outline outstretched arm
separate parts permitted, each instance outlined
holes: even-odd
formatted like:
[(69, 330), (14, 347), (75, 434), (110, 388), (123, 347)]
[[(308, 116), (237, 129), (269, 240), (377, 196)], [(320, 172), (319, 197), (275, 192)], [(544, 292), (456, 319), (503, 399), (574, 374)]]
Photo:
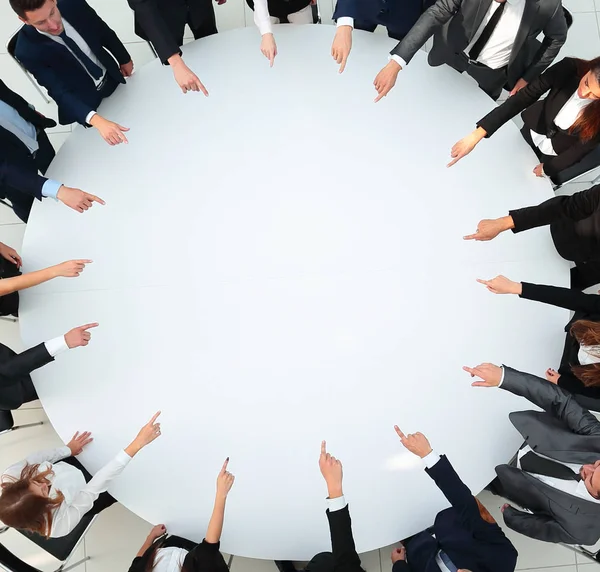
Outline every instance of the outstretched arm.
[(223, 527), (226, 502), (227, 496), (233, 485), (235, 478), (227, 469), (229, 458), (227, 458), (224, 463), (217, 479), (217, 491), (212, 515), (210, 520), (205, 538), (206, 542), (212, 544), (217, 544), (220, 540)]

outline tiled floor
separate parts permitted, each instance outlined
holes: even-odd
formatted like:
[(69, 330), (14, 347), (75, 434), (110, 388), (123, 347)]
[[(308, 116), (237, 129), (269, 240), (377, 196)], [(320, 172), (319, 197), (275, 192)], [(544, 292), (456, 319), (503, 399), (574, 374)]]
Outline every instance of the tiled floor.
[[(129, 565), (151, 526), (119, 505), (102, 514), (87, 536), (77, 555), (91, 556), (91, 560), (79, 568), (83, 572), (111, 572), (128, 569)], [(534, 569), (538, 572), (592, 572), (600, 567), (559, 546), (534, 541), (507, 531), (519, 552), (518, 570)], [(20, 459), (29, 451), (61, 444), (39, 405), (34, 403), (14, 414), (18, 424), (44, 420), (44, 425), (3, 435), (0, 451), (0, 468)], [(600, 56), (600, 0), (564, 0), (564, 4), (574, 15), (574, 24), (561, 54), (589, 58)], [(6, 52), (4, 46), (10, 34), (18, 28), (18, 23), (5, 0), (0, 6), (0, 72), (3, 80), (35, 105), (44, 114), (57, 117), (54, 103), (46, 103)], [(102, 17), (112, 26), (127, 45), (138, 68), (154, 57), (146, 44), (133, 34), (132, 17), (125, 0), (89, 0)], [(57, 566), (55, 562), (17, 533), (10, 531), (0, 537), (3, 543), (30, 563), (44, 570), (52, 570)], [(252, 24), (252, 15), (243, 0), (228, 0), (225, 5), (216, 7), (219, 29), (224, 30)], [(9, 210), (0, 205), (0, 241), (20, 249), (25, 227)], [(362, 562), (367, 572), (391, 572), (390, 554), (391, 546), (362, 555)], [(272, 562), (235, 558), (232, 566), (233, 572), (277, 572)], [(0, 340), (18, 350), (21, 346), (17, 325), (0, 319)], [(69, 135), (71, 126), (58, 126), (49, 135), (57, 150)], [(480, 498), (500, 523), (500, 500), (484, 492)], [(323, 23), (330, 23), (334, 0), (319, 0)], [(571, 193), (588, 187), (593, 174), (576, 183), (562, 188), (561, 193)]]

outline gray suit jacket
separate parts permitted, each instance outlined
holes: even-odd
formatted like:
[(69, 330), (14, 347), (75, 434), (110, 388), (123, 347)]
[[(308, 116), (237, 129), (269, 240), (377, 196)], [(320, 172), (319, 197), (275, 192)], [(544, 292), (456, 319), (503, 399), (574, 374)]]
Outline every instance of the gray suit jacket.
[[(408, 62), (433, 34), (434, 44), (428, 58), (429, 64), (434, 67), (448, 62), (461, 71), (466, 70), (466, 60), (458, 56), (467, 48), (482, 23), (493, 0), (437, 0), (435, 4), (425, 11), (407, 35), (391, 52)], [(507, 72), (507, 88), (511, 89), (521, 77), (529, 82), (541, 74), (554, 60), (567, 37), (567, 24), (560, 0), (526, 0), (525, 10), (512, 52)], [(535, 38), (543, 31), (544, 39), (541, 48)]]
[[(510, 414), (510, 420), (533, 450), (558, 461), (581, 464), (593, 463), (600, 460), (600, 423), (593, 414), (581, 407), (570, 393), (541, 378), (506, 367), (502, 389), (524, 397), (541, 408), (543, 412), (523, 411)], [(594, 544), (600, 537), (600, 504), (567, 493), (554, 488), (513, 466), (501, 465), (495, 469), (506, 497), (527, 509), (533, 510), (533, 515), (513, 508), (507, 508), (504, 513), (504, 520), (509, 527), (530, 537), (549, 542), (564, 542), (570, 544)]]

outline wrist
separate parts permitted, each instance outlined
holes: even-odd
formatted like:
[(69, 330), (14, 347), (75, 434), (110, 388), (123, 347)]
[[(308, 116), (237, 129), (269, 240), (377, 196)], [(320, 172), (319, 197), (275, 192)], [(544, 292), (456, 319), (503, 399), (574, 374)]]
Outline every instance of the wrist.
[(479, 141), (481, 141), (487, 134), (486, 130), (481, 127), (477, 127), (473, 134), (477, 139)]
[(425, 458), (426, 457), (431, 453), (433, 452), (432, 448), (430, 447), (428, 450), (420, 454), (419, 455), (421, 459)]
[(96, 113), (90, 118), (89, 123), (90, 125), (96, 128), (105, 120), (97, 113)]
[(172, 68), (176, 68), (181, 67), (185, 65), (183, 60), (180, 54), (175, 54), (173, 55), (167, 59), (167, 61)]
[(520, 282), (516, 283), (515, 284), (514, 289), (514, 293), (518, 295), (521, 295), (522, 293), (522, 283)]
[(502, 227), (503, 230), (510, 230), (514, 228), (515, 227), (513, 217), (509, 215), (508, 216), (502, 217), (500, 220)]
[(391, 69), (396, 72), (402, 71), (402, 67), (394, 58), (390, 59), (387, 65), (387, 67)]
[(129, 456), (133, 458), (143, 447), (136, 439), (125, 449), (125, 451)]
[(343, 489), (341, 484), (333, 484), (329, 485), (328, 483), (328, 498), (331, 499), (339, 498), (339, 497), (343, 496)]

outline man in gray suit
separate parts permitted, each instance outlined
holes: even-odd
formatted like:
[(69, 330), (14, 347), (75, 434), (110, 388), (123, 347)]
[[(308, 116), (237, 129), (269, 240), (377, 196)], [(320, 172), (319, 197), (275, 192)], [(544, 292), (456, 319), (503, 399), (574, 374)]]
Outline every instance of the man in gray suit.
[(526, 441), (511, 464), (496, 467), (497, 478), (493, 484), (499, 494), (524, 508), (527, 512), (505, 505), (503, 511), (505, 523), (514, 530), (532, 538), (548, 542), (591, 545), (596, 543), (600, 537), (600, 422), (591, 413), (580, 406), (571, 394), (547, 380), (503, 366), (485, 363), (473, 368), (463, 367), (473, 377), (478, 376), (484, 381), (475, 381), (472, 386), (485, 387), (497, 387), (526, 398), (544, 411), (514, 411), (508, 417)]
[[(510, 90), (512, 95), (542, 73), (554, 60), (567, 37), (567, 22), (560, 0), (437, 0), (419, 19), (406, 36), (391, 52), (389, 63), (380, 72), (375, 79), (374, 84), (378, 94), (376, 101), (387, 95), (395, 84), (398, 74), (430, 37), (434, 37), (433, 47), (428, 57), (429, 65), (436, 66), (446, 63), (461, 73), (466, 72), (477, 81), (479, 87), (494, 99), (498, 99), (504, 86)], [(541, 48), (535, 38), (541, 33), (545, 36)]]

